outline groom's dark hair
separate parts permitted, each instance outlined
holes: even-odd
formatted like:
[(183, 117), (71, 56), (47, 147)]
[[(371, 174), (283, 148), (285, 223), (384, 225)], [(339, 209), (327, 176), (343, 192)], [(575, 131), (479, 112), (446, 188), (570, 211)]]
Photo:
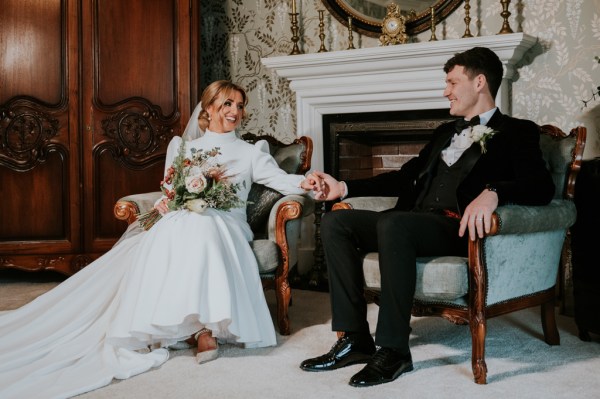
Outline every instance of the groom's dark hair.
[(448, 60), (444, 66), (444, 72), (449, 73), (456, 65), (463, 66), (468, 77), (471, 79), (482, 73), (486, 78), (492, 97), (495, 98), (501, 83), (503, 74), (503, 68), (502, 63), (497, 55), (490, 49), (483, 47), (475, 47), (460, 53), (456, 53), (452, 58)]

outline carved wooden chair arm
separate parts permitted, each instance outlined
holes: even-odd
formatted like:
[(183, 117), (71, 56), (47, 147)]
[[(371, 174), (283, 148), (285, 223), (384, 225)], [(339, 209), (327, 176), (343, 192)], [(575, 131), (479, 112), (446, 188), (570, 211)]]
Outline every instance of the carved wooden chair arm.
[(116, 203), (113, 210), (114, 215), (117, 219), (125, 221), (129, 224), (133, 223), (137, 218), (137, 214), (151, 210), (157, 200), (161, 197), (162, 193), (159, 191), (147, 193), (130, 195), (119, 199)]
[[(314, 212), (314, 200), (308, 197), (299, 195), (287, 195), (278, 200), (271, 209), (268, 225), (268, 239), (275, 242), (279, 246), (284, 261), (283, 264), (286, 269), (291, 265), (295, 264), (297, 259), (297, 248), (300, 236), (302, 218), (311, 214)], [(283, 272), (287, 273), (288, 269)]]

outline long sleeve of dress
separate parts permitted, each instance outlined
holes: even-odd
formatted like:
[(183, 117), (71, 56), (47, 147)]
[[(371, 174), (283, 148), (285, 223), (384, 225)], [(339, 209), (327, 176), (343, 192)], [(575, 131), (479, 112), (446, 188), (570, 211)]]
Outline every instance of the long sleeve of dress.
[(259, 146), (254, 146), (252, 157), (252, 180), (257, 183), (265, 185), (286, 195), (291, 194), (304, 194), (305, 190), (300, 187), (300, 183), (304, 180), (304, 176), (300, 175), (288, 174), (278, 166), (274, 158), (268, 153), (261, 150)]
[[(165, 163), (164, 168), (163, 177), (167, 175), (167, 170), (172, 164), (176, 156), (178, 155), (180, 146), (182, 141), (182, 138), (178, 136), (174, 136), (169, 143), (167, 149)], [(155, 205), (167, 197), (163, 194), (154, 204)]]
[(175, 158), (178, 154), (180, 146), (181, 146), (182, 138), (178, 136), (174, 136), (169, 143), (167, 149), (163, 175), (166, 175), (167, 170), (172, 164)]

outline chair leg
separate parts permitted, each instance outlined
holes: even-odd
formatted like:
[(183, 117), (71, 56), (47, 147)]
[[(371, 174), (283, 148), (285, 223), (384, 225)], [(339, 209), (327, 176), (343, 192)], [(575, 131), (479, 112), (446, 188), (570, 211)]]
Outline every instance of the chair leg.
[(560, 345), (560, 338), (556, 323), (555, 312), (555, 301), (553, 297), (552, 299), (546, 302), (541, 305), (541, 318), (544, 337), (545, 342), (550, 345)]
[(472, 369), (474, 377), (474, 381), (478, 384), (486, 384), (487, 370), (487, 366), (485, 360), (485, 348), (486, 326), (486, 317), (479, 313), (478, 317), (470, 317), (470, 327), (472, 339)]
[(287, 280), (285, 279), (276, 279), (275, 288), (276, 294), (278, 327), (281, 335), (290, 335), (290, 329), (288, 312), (291, 301), (291, 289)]

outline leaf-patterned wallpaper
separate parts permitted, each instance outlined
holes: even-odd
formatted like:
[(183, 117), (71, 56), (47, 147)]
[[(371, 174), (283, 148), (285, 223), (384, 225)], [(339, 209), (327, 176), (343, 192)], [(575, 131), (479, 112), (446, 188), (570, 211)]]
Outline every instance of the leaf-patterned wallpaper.
[[(538, 38), (538, 43), (525, 57), (519, 70), (519, 77), (513, 84), (513, 115), (533, 120), (540, 124), (552, 123), (566, 130), (576, 125), (583, 110), (583, 101), (591, 97), (594, 88), (600, 85), (600, 65), (593, 57), (600, 55), (600, 0), (513, 0), (509, 6), (511, 27), (516, 32), (523, 32)], [(292, 47), (289, 12), (292, 0), (201, 0), (201, 27), (202, 31), (201, 54), (201, 81), (203, 87), (217, 79), (230, 79), (245, 87), (249, 95), (249, 117), (240, 130), (261, 134), (269, 134), (289, 143), (295, 136), (295, 94), (290, 90), (286, 79), (280, 78), (261, 64), (261, 57), (289, 55)], [(300, 48), (307, 53), (317, 52), (320, 46), (318, 10), (324, 10), (321, 0), (296, 0), (300, 19)], [(495, 35), (500, 29), (502, 24), (500, 0), (477, 0), (470, 2), (471, 31), (474, 36)], [(347, 49), (348, 44), (348, 30), (325, 11), (325, 46), (330, 51)], [(438, 40), (461, 38), (465, 31), (464, 8), (461, 7), (435, 28)], [(360, 35), (354, 32), (354, 47), (359, 48), (378, 46), (378, 39)], [(429, 41), (430, 32), (424, 32), (411, 39), (417, 41)], [(591, 103), (588, 107), (598, 104), (599, 100)]]

